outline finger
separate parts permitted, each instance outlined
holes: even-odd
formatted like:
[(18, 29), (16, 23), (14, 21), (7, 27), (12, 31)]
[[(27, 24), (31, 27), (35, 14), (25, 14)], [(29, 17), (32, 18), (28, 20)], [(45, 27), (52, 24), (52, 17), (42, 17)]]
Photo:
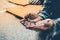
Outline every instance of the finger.
[(31, 22), (37, 22), (42, 20), (42, 19), (39, 15), (36, 19), (32, 20), (29, 21)]
[(38, 19), (33, 19), (35, 20), (30, 20), (30, 22), (34, 22), (33, 23), (38, 21), (36, 20)]
[(22, 19), (21, 18), (20, 23), (24, 24), (25, 20), (26, 19)]
[(31, 28), (34, 28), (44, 30), (49, 29), (43, 25), (45, 24), (41, 24), (39, 25), (35, 25)]
[(21, 19), (20, 21), (25, 21), (25, 19)]
[(20, 22), (24, 21), (24, 19), (21, 19)]
[(26, 21), (24, 24), (25, 27), (28, 28), (30, 27), (30, 22)]
[(31, 23), (30, 27), (34, 27), (36, 24), (35, 23)]
[(29, 28), (31, 25), (29, 21), (26, 26), (26, 28)]

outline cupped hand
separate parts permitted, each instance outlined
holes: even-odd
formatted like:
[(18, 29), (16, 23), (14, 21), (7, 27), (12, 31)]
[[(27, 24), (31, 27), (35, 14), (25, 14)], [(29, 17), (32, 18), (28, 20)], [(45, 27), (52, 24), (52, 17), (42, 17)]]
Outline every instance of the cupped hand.
[(26, 21), (24, 24), (26, 27), (27, 28), (32, 28), (44, 30), (50, 29), (53, 25), (54, 23), (54, 21), (50, 19), (44, 19), (46, 20), (39, 21), (35, 23)]

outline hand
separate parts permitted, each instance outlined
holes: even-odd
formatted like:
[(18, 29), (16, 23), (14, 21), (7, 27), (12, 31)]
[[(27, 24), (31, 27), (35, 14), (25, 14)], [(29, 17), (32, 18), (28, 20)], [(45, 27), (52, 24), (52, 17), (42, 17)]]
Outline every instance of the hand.
[(54, 24), (53, 20), (49, 19), (46, 19), (46, 20), (35, 22), (37, 23), (29, 23), (31, 24), (27, 23), (27, 25), (24, 25), (28, 28), (31, 28), (29, 27), (34, 28), (44, 30), (50, 29), (53, 25)]
[(29, 28), (31, 25), (32, 24), (25, 19), (21, 19), (20, 22), (22, 24), (27, 28)]
[(33, 23), (29, 22), (24, 19), (20, 20), (20, 23), (24, 25), (26, 28), (30, 28), (36, 25), (34, 24), (36, 23)]
[(43, 19), (41, 18), (43, 17), (41, 17), (36, 14), (31, 14), (31, 13), (27, 15), (26, 14), (25, 19), (29, 19), (27, 18), (31, 19), (28, 21), (33, 22), (37, 22)]
[(35, 22), (35, 23), (42, 20), (42, 17), (39, 16), (33, 20), (30, 20), (30, 22)]
[(24, 25), (28, 28), (32, 28), (44, 30), (48, 29), (48, 27), (45, 27), (44, 21), (39, 21), (35, 23), (30, 23), (30, 26), (27, 27), (27, 25)]
[(44, 24), (48, 27), (52, 27), (54, 23), (54, 21), (50, 19), (46, 19), (45, 21), (44, 19)]
[(32, 27), (35, 28), (45, 30), (49, 29), (53, 26), (54, 22), (54, 21), (50, 19), (48, 19), (41, 21), (37, 22), (35, 26)]

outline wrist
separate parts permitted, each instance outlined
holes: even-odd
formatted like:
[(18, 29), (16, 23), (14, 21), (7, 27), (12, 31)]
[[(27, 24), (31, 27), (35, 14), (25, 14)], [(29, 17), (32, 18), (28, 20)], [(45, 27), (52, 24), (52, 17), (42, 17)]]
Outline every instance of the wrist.
[(54, 20), (48, 19), (47, 18), (48, 22), (47, 24), (48, 24), (50, 29), (55, 25), (54, 22)]

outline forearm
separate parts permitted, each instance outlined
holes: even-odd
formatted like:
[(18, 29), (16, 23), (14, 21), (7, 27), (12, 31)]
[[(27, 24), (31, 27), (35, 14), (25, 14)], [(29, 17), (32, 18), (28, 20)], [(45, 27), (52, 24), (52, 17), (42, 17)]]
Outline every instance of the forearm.
[(42, 17), (44, 19), (51, 17), (51, 14), (54, 8), (51, 6), (53, 6), (52, 1), (46, 1), (45, 3), (44, 1), (44, 5), (43, 3), (44, 7), (43, 10), (38, 13), (38, 15)]

